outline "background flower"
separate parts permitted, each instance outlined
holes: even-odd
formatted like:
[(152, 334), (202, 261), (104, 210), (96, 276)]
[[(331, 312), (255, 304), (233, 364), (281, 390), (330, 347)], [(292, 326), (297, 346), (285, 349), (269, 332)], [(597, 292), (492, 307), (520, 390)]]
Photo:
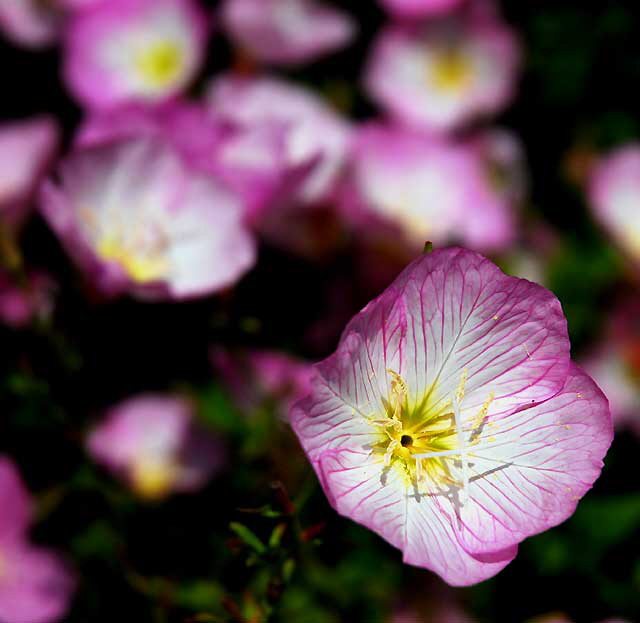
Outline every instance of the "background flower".
[(203, 57), (207, 31), (206, 19), (197, 3), (190, 0), (116, 0), (91, 4), (88, 8), (73, 15), (66, 26), (64, 36), (64, 77), (71, 91), (83, 105), (94, 108), (105, 108), (129, 101), (158, 101), (176, 94), (186, 88), (199, 68)]
[(148, 139), (136, 139), (78, 151), (60, 168), (61, 186), (50, 183), (45, 187), (42, 200), (43, 213), (76, 263), (91, 276), (94, 286), (110, 295), (128, 292), (146, 299), (184, 298), (205, 295), (232, 284), (250, 267), (255, 258), (252, 239), (242, 225), (242, 207), (236, 197), (215, 181), (191, 170), (168, 145)]
[(142, 497), (152, 499), (161, 498), (174, 491), (192, 491), (203, 487), (212, 474), (220, 469), (224, 459), (224, 454), (220, 441), (193, 421), (193, 406), (186, 400), (179, 397), (150, 394), (143, 394), (128, 399), (111, 408), (104, 416), (104, 420), (91, 431), (87, 441), (87, 449), (95, 460), (102, 463), (131, 486)]

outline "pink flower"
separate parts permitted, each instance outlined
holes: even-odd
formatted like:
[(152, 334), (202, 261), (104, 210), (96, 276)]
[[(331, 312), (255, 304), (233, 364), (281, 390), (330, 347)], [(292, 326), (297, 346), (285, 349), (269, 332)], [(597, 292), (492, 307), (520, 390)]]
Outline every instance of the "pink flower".
[(23, 121), (16, 121), (0, 124), (0, 218), (5, 226), (15, 229), (22, 225), (28, 216), (34, 194), (56, 153), (59, 140), (59, 132), (57, 124), (53, 118), (46, 116)]
[(351, 126), (317, 96), (301, 87), (273, 78), (265, 77), (251, 78), (229, 75), (216, 79), (211, 85), (208, 95), (209, 108), (219, 119), (246, 129), (257, 129), (277, 126), (285, 130), (285, 158), (290, 168), (300, 174), (308, 173), (298, 186), (294, 186), (296, 199), (304, 203), (321, 201), (331, 193), (346, 160), (351, 138)]
[(62, 17), (56, 6), (37, 0), (0, 0), (0, 32), (17, 45), (37, 49), (51, 45), (57, 37)]
[(44, 272), (32, 271), (28, 276), (26, 283), (19, 284), (8, 274), (0, 271), (0, 322), (16, 329), (24, 328), (36, 319), (44, 319), (50, 316), (53, 310), (53, 301), (56, 285), (52, 278)]
[(352, 219), (364, 232), (371, 231), (372, 218), (397, 227), (409, 242), (411, 249), (421, 248), (427, 239), (438, 245), (457, 240), (479, 250), (499, 250), (509, 245), (515, 236), (515, 204), (521, 199), (512, 182), (503, 181), (521, 174), (506, 173), (520, 168), (519, 157), (496, 152), (497, 141), (488, 134), (467, 144), (426, 137), (411, 131), (373, 123), (363, 127), (358, 134), (353, 154), (351, 176), (343, 197), (345, 217)]
[(191, 170), (173, 149), (161, 141), (142, 138), (117, 142), (76, 151), (60, 166), (60, 183), (47, 182), (42, 193), (41, 209), (50, 226), (59, 236), (68, 253), (90, 279), (93, 286), (108, 295), (118, 295), (127, 292), (141, 299), (182, 299), (207, 295), (233, 284), (254, 264), (255, 257), (254, 241), (242, 224), (243, 210), (239, 200), (211, 177)]
[(520, 48), (515, 35), (499, 18), (488, 13), (469, 16), (461, 13), (449, 19), (432, 21), (425, 24), (402, 24), (389, 26), (382, 31), (374, 45), (365, 75), (365, 86), (371, 98), (397, 121), (434, 132), (450, 131), (481, 117), (491, 116), (501, 111), (512, 98), (520, 62)]
[(194, 0), (111, 0), (93, 5), (72, 15), (64, 32), (64, 77), (71, 92), (83, 105), (93, 108), (106, 108), (130, 101), (157, 101), (166, 99), (184, 90), (195, 76), (203, 59), (207, 33), (206, 17)]
[(192, 404), (181, 397), (158, 394), (141, 394), (126, 400), (111, 408), (106, 414), (104, 420), (93, 429), (87, 440), (87, 448), (92, 457), (110, 470), (113, 474), (127, 482), (131, 488), (143, 498), (152, 499), (162, 498), (173, 492), (187, 492), (202, 488), (214, 473), (221, 468), (224, 458), (223, 448), (219, 440), (194, 422)]
[(211, 354), (211, 359), (214, 367), (223, 380), (225, 388), (230, 392), (238, 406), (244, 411), (249, 412), (268, 403), (276, 405), (277, 411), (285, 419), (293, 404), (310, 393), (312, 368), (309, 363), (282, 353), (271, 351), (252, 351), (241, 354), (233, 354), (220, 348), (213, 348)]
[(624, 251), (636, 260), (640, 260), (640, 143), (631, 143), (618, 148), (599, 160), (592, 170), (588, 184), (588, 194), (592, 209), (597, 220), (603, 225)]
[(351, 42), (356, 33), (356, 25), (353, 19), (345, 13), (315, 0), (226, 0), (222, 7), (222, 21), (233, 40), (257, 60), (275, 64), (295, 65), (310, 61), (342, 48)]
[(28, 540), (28, 533), (32, 520), (32, 501), (13, 462), (5, 457), (0, 457), (0, 507), (2, 511), (0, 518), (0, 620), (8, 622), (48, 623), (61, 620), (67, 610), (75, 585), (72, 575), (59, 557), (51, 551), (31, 545)]
[(461, 4), (463, 0), (380, 0), (381, 4), (391, 13), (398, 18), (420, 18), (446, 12), (455, 8)]
[(404, 562), (433, 570), (451, 585), (469, 585), (494, 575), (516, 556), (519, 541), (565, 521), (598, 476), (613, 435), (607, 400), (591, 379), (570, 361), (566, 323), (558, 300), (550, 292), (533, 283), (507, 276), (481, 255), (453, 247), (423, 255), (413, 262), (384, 293), (365, 307), (346, 327), (336, 353), (316, 366), (312, 394), (292, 408), (291, 423), (332, 505), (340, 513), (366, 526), (403, 551)]

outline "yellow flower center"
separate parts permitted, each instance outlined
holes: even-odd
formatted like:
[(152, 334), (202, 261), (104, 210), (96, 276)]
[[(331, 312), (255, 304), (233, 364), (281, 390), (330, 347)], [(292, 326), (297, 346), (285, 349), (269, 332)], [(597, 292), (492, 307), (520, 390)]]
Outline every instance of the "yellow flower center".
[(136, 66), (145, 83), (152, 87), (159, 88), (165, 87), (171, 84), (178, 76), (183, 64), (183, 53), (179, 46), (173, 41), (166, 40), (155, 42), (139, 53), (136, 59)]
[(453, 48), (448, 48), (437, 53), (430, 68), (430, 79), (434, 87), (440, 91), (450, 93), (462, 91), (470, 83), (472, 75), (472, 69), (470, 61), (466, 54), (461, 50)]
[(422, 483), (455, 485), (465, 490), (468, 484), (467, 463), (467, 452), (479, 443), (489, 407), (494, 397), (491, 393), (478, 413), (468, 422), (462, 422), (461, 410), (466, 380), (466, 369), (462, 374), (458, 389), (446, 403), (433, 401), (433, 391), (428, 391), (419, 401), (409, 401), (409, 389), (404, 379), (393, 370), (387, 370), (391, 377), (389, 397), (383, 401), (385, 411), (382, 418), (371, 417), (371, 422), (378, 428), (379, 440), (373, 447), (373, 452), (380, 457), (386, 468), (400, 468), (408, 483), (417, 486)]
[(131, 480), (134, 490), (142, 497), (149, 500), (157, 500), (167, 495), (170, 491), (175, 482), (177, 473), (177, 467), (172, 461), (162, 460), (156, 458), (142, 457), (133, 466), (131, 474)]
[(160, 279), (167, 271), (167, 261), (163, 254), (159, 253), (146, 253), (133, 249), (129, 249), (118, 240), (114, 238), (106, 238), (99, 243), (97, 251), (104, 259), (116, 262), (122, 267), (130, 278), (139, 283), (145, 283)]

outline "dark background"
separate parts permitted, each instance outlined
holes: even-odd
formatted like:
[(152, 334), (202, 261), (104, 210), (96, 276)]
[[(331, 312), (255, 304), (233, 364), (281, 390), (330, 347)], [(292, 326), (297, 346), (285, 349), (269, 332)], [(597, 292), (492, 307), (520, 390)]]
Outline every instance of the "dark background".
[[(92, 297), (42, 221), (35, 217), (23, 236), (22, 249), (28, 264), (49, 269), (60, 285), (53, 322), (20, 332), (0, 328), (3, 355), (0, 365), (0, 452), (12, 455), (39, 501), (39, 519), (33, 538), (63, 551), (77, 568), (80, 585), (68, 622), (77, 623), (109, 621), (163, 622), (263, 620), (258, 612), (270, 610), (271, 620), (303, 623), (387, 621), (393, 609), (428, 600), (444, 591), (429, 572), (402, 565), (399, 553), (368, 531), (331, 511), (290, 431), (267, 404), (249, 418), (237, 412), (211, 369), (209, 345), (274, 347), (317, 361), (334, 350), (338, 331), (321, 346), (306, 339), (309, 326), (331, 312), (331, 286), (339, 279), (349, 285), (348, 313), (355, 313), (374, 293), (357, 282), (353, 244), (344, 240), (333, 255), (320, 261), (302, 260), (262, 244), (258, 266), (230, 293), (203, 301), (179, 304), (144, 304), (126, 300), (106, 303)], [(590, 218), (580, 191), (567, 174), (567, 154), (577, 146), (602, 149), (640, 137), (640, 25), (634, 0), (607, 2), (593, 8), (576, 1), (513, 0), (501, 3), (507, 19), (522, 36), (526, 51), (526, 65), (516, 101), (497, 122), (513, 130), (523, 141), (528, 161), (531, 191), (526, 219), (543, 219), (560, 233), (560, 248), (549, 261), (549, 281), (567, 313), (576, 356), (596, 340), (614, 301), (633, 290), (628, 268)], [(567, 524), (524, 542), (518, 558), (494, 579), (455, 593), (472, 616), (485, 623), (513, 623), (554, 611), (565, 613), (577, 623), (595, 622), (613, 614), (640, 621), (640, 491), (638, 487), (638, 439), (628, 433), (617, 434), (601, 478)], [(229, 453), (227, 468), (203, 492), (154, 505), (141, 503), (87, 458), (81, 445), (84, 433), (102, 409), (132, 394), (152, 390), (181, 390), (196, 396), (203, 421), (226, 436)], [(58, 79), (59, 52), (25, 52), (0, 41), (4, 77), (0, 118), (12, 119), (49, 111), (63, 123), (67, 141), (81, 115)], [(355, 45), (341, 53), (287, 75), (325, 94), (353, 117), (363, 119), (376, 114), (358, 86), (370, 41), (386, 18), (375, 5), (345, 1), (341, 4), (361, 21), (361, 35)], [(232, 65), (233, 54), (222, 33), (211, 40), (207, 66), (193, 92), (199, 95), (205, 79)], [(260, 553), (228, 527), (238, 521), (265, 542), (280, 522), (286, 526), (282, 542)], [(286, 496), (294, 501), (295, 513), (287, 513)]]

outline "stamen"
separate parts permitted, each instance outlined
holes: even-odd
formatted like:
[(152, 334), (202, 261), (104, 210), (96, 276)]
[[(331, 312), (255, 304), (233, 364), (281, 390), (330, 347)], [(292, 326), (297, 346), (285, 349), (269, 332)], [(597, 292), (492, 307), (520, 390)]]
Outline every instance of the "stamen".
[(461, 377), (459, 385), (456, 391), (455, 398), (456, 403), (461, 404), (464, 398), (465, 392), (465, 388), (467, 377), (468, 372), (467, 368), (464, 368)]
[(396, 449), (399, 445), (399, 442), (396, 440), (392, 440), (389, 444), (385, 453), (384, 458), (384, 465), (389, 466), (391, 462), (392, 457)]
[[(462, 466), (463, 490), (463, 495), (462, 504), (466, 503), (468, 496), (469, 477), (468, 472), (466, 446), (463, 436), (462, 425), (460, 410), (460, 402), (458, 398), (460, 395), (460, 387), (456, 395), (456, 400), (454, 403), (454, 415), (456, 427), (457, 440), (460, 450), (460, 455)], [(466, 368), (463, 372), (463, 381), (466, 381)], [(464, 387), (463, 382), (461, 382), (462, 389)]]
[(470, 441), (475, 435), (479, 434), (479, 430), (481, 427), (487, 415), (489, 407), (494, 399), (495, 397), (494, 392), (491, 392), (478, 413), (475, 418), (472, 424)]

